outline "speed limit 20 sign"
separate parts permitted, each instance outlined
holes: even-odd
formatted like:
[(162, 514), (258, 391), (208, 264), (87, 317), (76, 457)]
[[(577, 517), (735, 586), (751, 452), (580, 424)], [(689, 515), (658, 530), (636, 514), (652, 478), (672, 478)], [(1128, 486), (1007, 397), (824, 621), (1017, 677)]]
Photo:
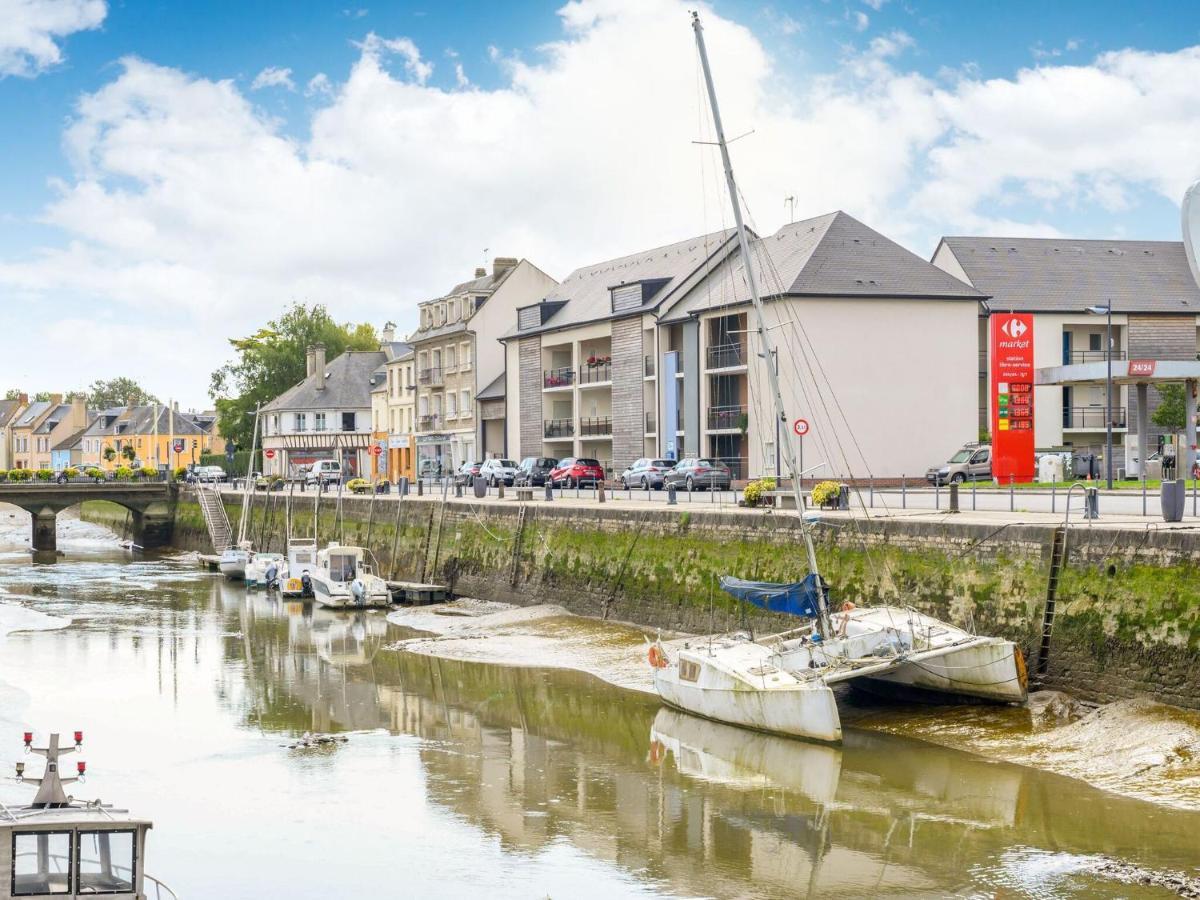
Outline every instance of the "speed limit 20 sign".
[(803, 437), (809, 432), (809, 425), (808, 421), (802, 418), (797, 418), (793, 424), (793, 428), (795, 435)]

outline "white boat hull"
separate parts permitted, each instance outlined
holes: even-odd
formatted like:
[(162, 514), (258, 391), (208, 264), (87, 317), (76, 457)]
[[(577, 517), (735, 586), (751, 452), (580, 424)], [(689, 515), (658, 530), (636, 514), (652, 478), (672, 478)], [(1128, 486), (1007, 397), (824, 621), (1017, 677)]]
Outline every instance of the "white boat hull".
[(248, 560), (248, 554), (241, 552), (232, 552), (226, 551), (221, 557), (218, 566), (220, 573), (226, 577), (236, 580), (244, 579)]
[(353, 594), (348, 583), (330, 582), (315, 576), (312, 580), (313, 597), (315, 602), (329, 608), (342, 609), (350, 608), (355, 609), (378, 607), (382, 608), (391, 606), (391, 595), (385, 584), (381, 589), (378, 585), (368, 585), (362, 596), (361, 600)]
[(1021, 703), (1027, 699), (1027, 675), (1020, 649), (1009, 641), (997, 638), (985, 643), (951, 651), (938, 657), (903, 665), (889, 672), (868, 679), (886, 684), (999, 702)]
[(825, 742), (840, 742), (842, 738), (840, 718), (832, 690), (824, 685), (766, 692), (749, 690), (701, 688), (656, 677), (656, 686), (663, 701), (680, 710), (720, 722), (764, 732)]

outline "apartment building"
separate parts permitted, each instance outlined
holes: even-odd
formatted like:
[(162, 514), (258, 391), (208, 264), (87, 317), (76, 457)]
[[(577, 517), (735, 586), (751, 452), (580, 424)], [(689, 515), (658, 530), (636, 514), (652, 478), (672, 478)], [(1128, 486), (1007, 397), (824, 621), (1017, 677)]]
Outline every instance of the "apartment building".
[(387, 362), (384, 400), (387, 438), (387, 467), (394, 480), (403, 477), (414, 479), (416, 471), (415, 423), (416, 399), (416, 355), (410, 345), (405, 344), (405, 350)]
[[(510, 454), (503, 425), (485, 426), (478, 400), (481, 389), (491, 387), (505, 372), (505, 351), (497, 339), (515, 316), (517, 308), (536, 303), (555, 287), (556, 281), (525, 259), (496, 257), (491, 272), (478, 267), (472, 280), (457, 285), (444, 296), (419, 304), (420, 327), (408, 337), (415, 356), (416, 385), (414, 438), (417, 454), (417, 473), (422, 476), (447, 473), (468, 461)], [(494, 416), (496, 407), (493, 396), (485, 411)]]
[[(1111, 308), (1112, 332), (1111, 359), (1195, 360), (1200, 357), (1200, 290), (1192, 276), (1182, 242), (943, 236), (932, 258), (932, 263), (990, 296), (978, 325), (977, 414), (982, 428), (989, 422), (987, 314), (1032, 313), (1035, 368), (1106, 361), (1107, 323), (1103, 309)], [(1034, 389), (1034, 440), (1038, 448), (1068, 447), (1099, 450), (1104, 444), (1107, 421), (1106, 386), (1102, 385), (1039, 386)], [(1112, 413), (1115, 444), (1123, 444), (1131, 422), (1137, 421), (1137, 392), (1119, 385), (1115, 386)], [(1148, 415), (1159, 405), (1159, 394), (1152, 386), (1148, 393)], [(1151, 425), (1149, 432), (1152, 439), (1163, 431)]]
[[(519, 422), (509, 422), (509, 440), (523, 455), (595, 456), (615, 475), (640, 456), (721, 458), (740, 480), (778, 471), (780, 438), (763, 366), (758, 361), (744, 267), (734, 232), (723, 231), (578, 269), (539, 304), (519, 310), (516, 325), (506, 334), (509, 398), (519, 397)], [(975, 337), (982, 294), (841, 211), (788, 225), (751, 243), (791, 428), (796, 418), (809, 422), (802, 463), (830, 476), (892, 476), (921, 472), (955, 444), (975, 437)]]

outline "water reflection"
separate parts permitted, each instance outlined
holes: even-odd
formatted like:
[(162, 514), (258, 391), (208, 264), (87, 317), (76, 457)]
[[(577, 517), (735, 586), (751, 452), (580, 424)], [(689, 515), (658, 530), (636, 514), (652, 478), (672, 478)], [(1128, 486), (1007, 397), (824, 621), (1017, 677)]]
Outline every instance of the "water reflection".
[[(77, 617), (72, 629), (22, 638), (13, 645), (29, 666), (37, 640), (53, 642), (57, 670), (121, 672), (127, 694), (149, 681), (174, 709), (209, 723), (214, 714), (245, 733), (267, 735), (276, 747), (302, 732), (378, 732), (382, 745), (362, 737), (319, 751), (247, 750), (237, 790), (220, 796), (234, 819), (265, 803), (271, 813), (293, 817), (300, 798), (332, 835), (366, 826), (387, 836), (408, 813), (419, 820), (424, 843), (386, 846), (391, 867), (435, 867), (445, 880), (424, 885), (426, 895), (460, 896), (465, 885), (502, 896), (604, 896), (651, 892), (724, 897), (767, 896), (971, 895), (1056, 896), (1080, 892), (1113, 893), (1114, 884), (1096, 879), (1079, 860), (1105, 854), (1154, 868), (1186, 870), (1196, 865), (1199, 817), (1105, 794), (1085, 784), (898, 738), (849, 729), (841, 749), (748, 733), (661, 708), (653, 698), (622, 692), (584, 675), (446, 661), (387, 650), (403, 633), (377, 612), (337, 613), (252, 592), (167, 560), (148, 560), (117, 575), (103, 562), (60, 567), (57, 582), (4, 571), (0, 588), (25, 596), (43, 612)], [(371, 880), (321, 894), (294, 850), (295, 858), (261, 859), (279, 896), (361, 896)], [(245, 786), (247, 780), (279, 766), (283, 783), (302, 775), (285, 793), (259, 796)], [(1121, 885), (1122, 896), (1151, 896), (1149, 888)], [(167, 840), (186, 826), (176, 821), (155, 839)], [(372, 854), (360, 840), (342, 852)], [(203, 709), (204, 693), (216, 701), (212, 715)], [(394, 795), (385, 809), (375, 805), (383, 794)], [(356, 877), (348, 864), (338, 877)], [(477, 838), (464, 844), (463, 827)], [(198, 753), (190, 744), (178, 758)]]

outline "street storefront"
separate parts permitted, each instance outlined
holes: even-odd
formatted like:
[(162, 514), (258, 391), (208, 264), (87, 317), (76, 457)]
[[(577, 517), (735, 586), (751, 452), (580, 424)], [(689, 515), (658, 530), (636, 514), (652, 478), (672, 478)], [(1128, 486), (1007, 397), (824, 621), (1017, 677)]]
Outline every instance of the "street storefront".
[(453, 462), (451, 451), (450, 434), (427, 434), (416, 436), (417, 450), (418, 477), (428, 478), (451, 474), (453, 467)]

